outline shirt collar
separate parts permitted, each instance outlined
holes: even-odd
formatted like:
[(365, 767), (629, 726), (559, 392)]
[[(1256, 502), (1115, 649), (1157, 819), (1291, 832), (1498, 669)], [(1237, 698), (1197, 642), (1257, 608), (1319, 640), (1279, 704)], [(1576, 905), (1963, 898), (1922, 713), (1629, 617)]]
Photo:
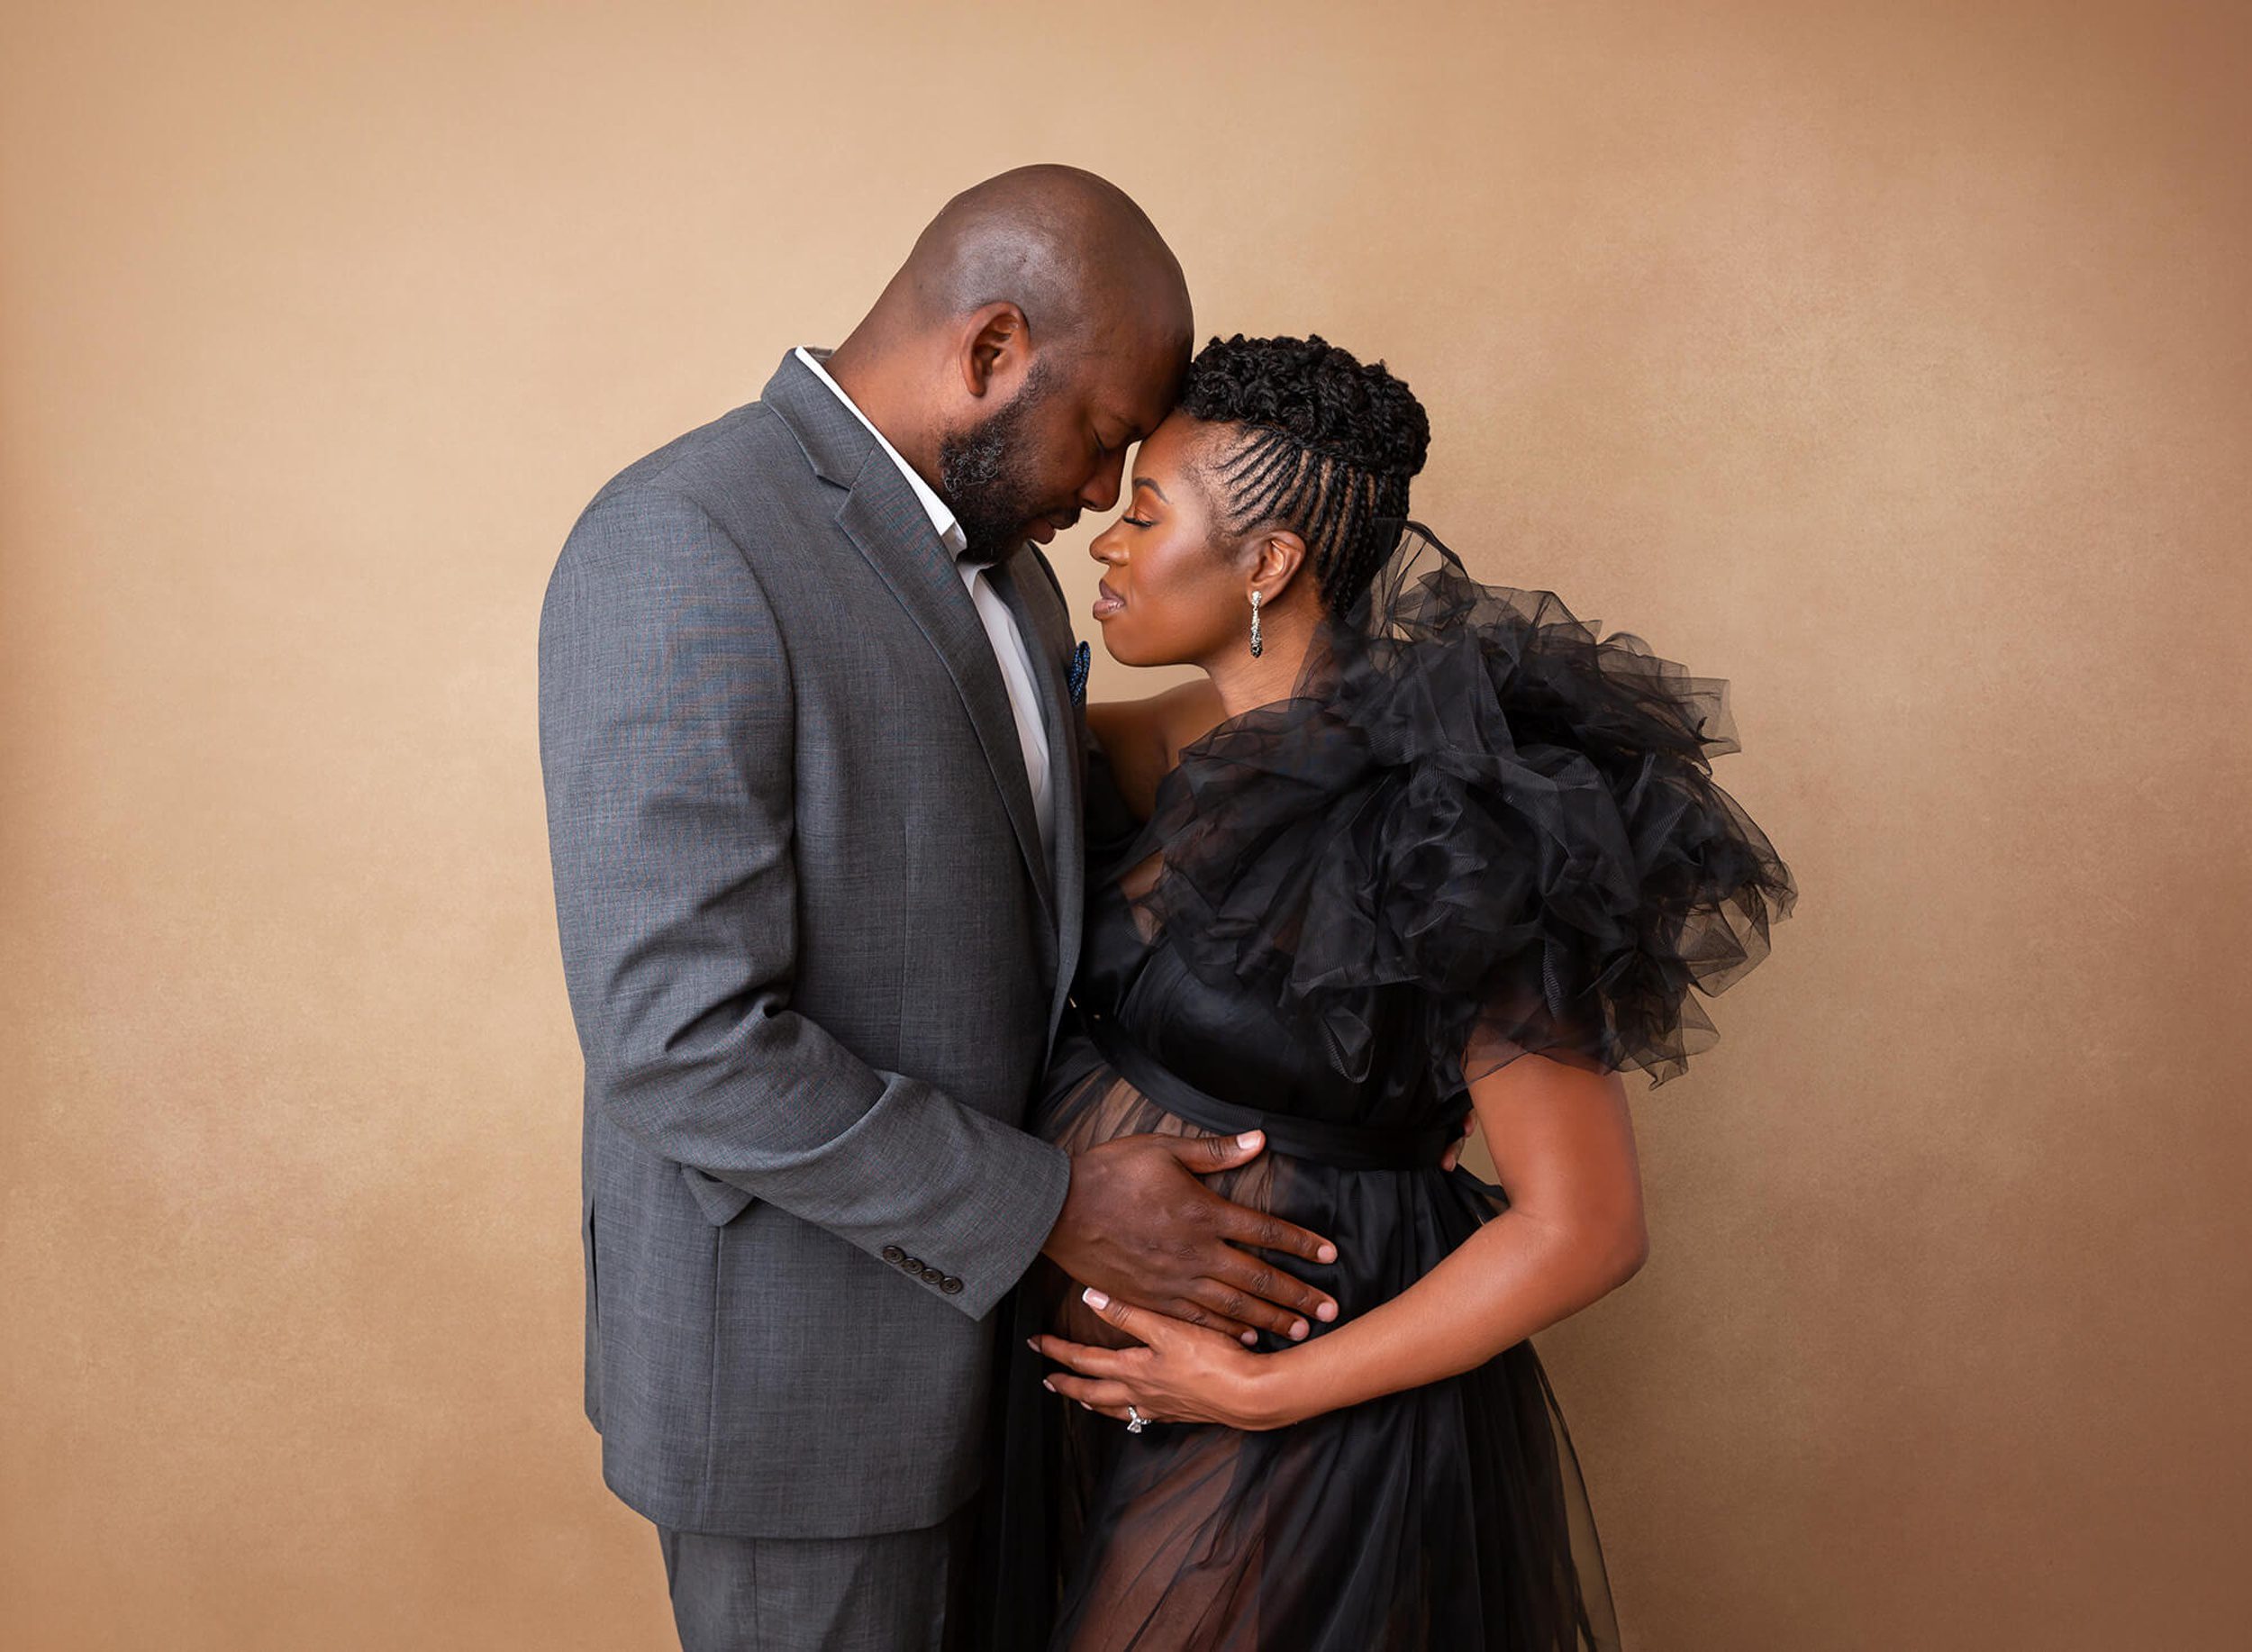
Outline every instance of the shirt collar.
[(987, 558), (968, 557), (967, 536), (953, 511), (894, 447), (826, 370), (822, 359), (805, 347), (797, 347), (795, 355), (871, 434), (909, 484), (940, 538), (957, 558), (985, 563)]

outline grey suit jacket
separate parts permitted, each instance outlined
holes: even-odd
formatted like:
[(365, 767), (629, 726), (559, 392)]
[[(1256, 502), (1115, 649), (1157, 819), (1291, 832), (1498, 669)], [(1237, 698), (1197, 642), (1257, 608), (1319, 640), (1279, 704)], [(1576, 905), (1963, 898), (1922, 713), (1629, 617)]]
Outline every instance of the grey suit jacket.
[(1079, 944), (1084, 718), (1066, 688), (1072, 632), (1051, 568), (1031, 545), (992, 572), (1028, 643), (1049, 735), (1059, 864), (1047, 867), (1004, 682), (970, 595), (904, 478), (842, 404), (788, 355), (761, 396), (630, 467), (600, 492), (572, 530), (548, 589), (540, 635), (541, 747), (564, 969), (586, 1063), (583, 1156), (587, 1411), (603, 1435), (605, 1480), (630, 1504), (661, 1525), (752, 1536), (839, 1537), (930, 1525), (960, 1506), (985, 1473), (981, 1424), (1000, 1302), (1037, 1253), (1062, 1203), (1068, 1160), (1019, 1128), (1056, 1030)]

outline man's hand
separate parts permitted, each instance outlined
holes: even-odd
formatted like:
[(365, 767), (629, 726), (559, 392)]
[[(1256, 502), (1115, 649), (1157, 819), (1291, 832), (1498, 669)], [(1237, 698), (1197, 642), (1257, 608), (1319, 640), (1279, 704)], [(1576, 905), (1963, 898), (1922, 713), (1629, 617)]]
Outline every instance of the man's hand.
[(1308, 1335), (1310, 1319), (1334, 1320), (1337, 1305), (1328, 1295), (1248, 1253), (1243, 1246), (1284, 1252), (1324, 1264), (1336, 1260), (1336, 1247), (1302, 1228), (1221, 1198), (1197, 1177), (1240, 1166), (1255, 1157), (1265, 1143), (1262, 1133), (1254, 1130), (1239, 1137), (1142, 1134), (1103, 1142), (1074, 1156), (1067, 1197), (1043, 1252), (1075, 1280), (1138, 1306), (1241, 1338), (1258, 1328), (1296, 1339)]

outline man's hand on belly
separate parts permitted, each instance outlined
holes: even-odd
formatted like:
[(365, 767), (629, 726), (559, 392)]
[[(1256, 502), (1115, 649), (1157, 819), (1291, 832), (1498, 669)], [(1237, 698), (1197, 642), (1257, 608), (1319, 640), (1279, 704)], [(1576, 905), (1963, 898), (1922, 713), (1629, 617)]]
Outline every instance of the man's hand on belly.
[(1256, 1130), (1240, 1137), (1141, 1134), (1107, 1140), (1074, 1154), (1065, 1203), (1043, 1253), (1081, 1284), (1137, 1306), (1239, 1336), (1261, 1329), (1297, 1340), (1308, 1335), (1310, 1319), (1334, 1320), (1338, 1306), (1327, 1294), (1250, 1255), (1250, 1248), (1283, 1252), (1323, 1264), (1336, 1260), (1335, 1246), (1303, 1228), (1221, 1198), (1197, 1178), (1249, 1163), (1264, 1147), (1264, 1136)]

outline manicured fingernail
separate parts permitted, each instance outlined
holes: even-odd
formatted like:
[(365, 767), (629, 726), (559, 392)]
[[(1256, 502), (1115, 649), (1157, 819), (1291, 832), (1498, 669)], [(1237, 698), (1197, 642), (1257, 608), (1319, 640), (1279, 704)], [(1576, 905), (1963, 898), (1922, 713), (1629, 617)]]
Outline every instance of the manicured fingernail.
[(1334, 1263), (1339, 1256), (1336, 1248), (1330, 1244), (1325, 1243), (1319, 1247), (1316, 1259), (1324, 1264)]
[(1289, 1333), (1293, 1340), (1304, 1339), (1309, 1333), (1310, 1328), (1304, 1320), (1294, 1320)]
[(1040, 1343), (1038, 1338), (1031, 1338), (1027, 1339), (1027, 1347), (1036, 1353), (1040, 1351)]
[(1042, 1378), (1041, 1386), (1046, 1390), (1051, 1393), (1056, 1392), (1052, 1380)]
[(1336, 1319), (1338, 1312), (1337, 1305), (1332, 1302), (1324, 1302), (1317, 1307), (1316, 1317), (1325, 1323), (1332, 1321)]
[(1248, 1347), (1257, 1347), (1257, 1332), (1248, 1330), (1240, 1334), (1240, 1340)]
[(1247, 1150), (1253, 1149), (1258, 1147), (1262, 1139), (1259, 1130), (1250, 1130), (1239, 1135), (1237, 1140), (1239, 1147)]
[(1111, 1302), (1106, 1294), (1092, 1287), (1088, 1287), (1083, 1293), (1083, 1300), (1092, 1308), (1098, 1312), (1107, 1309)]

